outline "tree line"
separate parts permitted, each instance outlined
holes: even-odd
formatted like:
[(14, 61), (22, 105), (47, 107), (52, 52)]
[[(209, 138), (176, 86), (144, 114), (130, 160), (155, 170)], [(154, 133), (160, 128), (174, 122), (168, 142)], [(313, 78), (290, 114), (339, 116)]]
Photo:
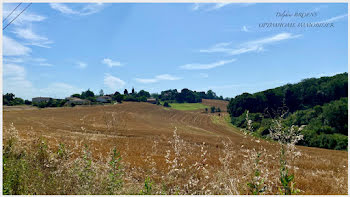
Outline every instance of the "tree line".
[(202, 99), (213, 99), (224, 100), (223, 96), (217, 96), (216, 93), (211, 90), (206, 91), (208, 92), (201, 91), (199, 92), (190, 90), (186, 88), (185, 88), (180, 91), (179, 93), (177, 89), (172, 89), (166, 90), (161, 92), (161, 94), (154, 94), (153, 96), (158, 99), (172, 103), (172, 102), (177, 103), (186, 103), (184, 102), (191, 103), (197, 103), (202, 102)]
[(306, 125), (302, 132), (304, 139), (298, 143), (301, 145), (333, 149), (347, 149), (348, 144), (347, 141), (348, 129), (347, 125), (348, 115), (348, 79), (347, 72), (330, 77), (326, 77), (306, 79), (296, 84), (289, 84), (253, 94), (245, 93), (241, 94), (230, 100), (229, 104), (227, 109), (231, 116), (232, 123), (239, 127), (245, 128), (247, 125), (245, 117), (247, 111), (249, 111), (250, 117), (254, 122), (252, 126), (255, 134), (263, 137), (267, 137), (269, 133), (269, 129), (273, 118), (284, 113), (284, 126), (299, 125), (297, 126)]
[[(216, 93), (211, 90), (199, 92), (190, 90), (186, 88), (182, 89), (179, 93), (177, 89), (162, 91), (161, 94), (155, 93), (152, 94), (144, 90), (140, 90), (138, 93), (134, 88), (129, 92), (126, 88), (123, 93), (123, 94), (117, 91), (112, 94), (104, 94), (103, 90), (99, 90), (99, 94), (95, 94), (94, 92), (89, 89), (80, 93), (76, 93), (71, 95), (71, 97), (88, 100), (92, 105), (101, 103), (96, 100), (100, 96), (109, 96), (111, 99), (106, 102), (118, 102), (120, 103), (124, 101), (141, 102), (146, 102), (148, 98), (152, 98), (156, 99), (156, 103), (160, 105), (160, 101), (166, 101), (166, 103), (185, 103), (183, 102), (192, 103), (197, 103), (202, 101), (202, 99), (218, 99), (223, 100), (223, 96), (217, 96)], [(15, 96), (13, 93), (8, 93), (3, 96), (3, 105), (22, 105), (24, 104), (36, 106), (40, 108), (51, 107), (60, 107), (64, 106), (68, 99), (51, 99), (48, 101), (43, 101), (39, 103), (33, 103), (28, 100), (24, 100)]]
[(240, 116), (246, 110), (252, 113), (264, 113), (268, 112), (270, 113), (285, 105), (291, 113), (293, 111), (307, 109), (317, 105), (322, 105), (331, 101), (340, 99), (340, 98), (348, 96), (348, 79), (347, 72), (330, 77), (326, 77), (305, 79), (296, 84), (289, 84), (275, 88), (252, 94), (246, 93), (241, 94), (230, 100), (228, 107), (228, 112), (234, 117)]

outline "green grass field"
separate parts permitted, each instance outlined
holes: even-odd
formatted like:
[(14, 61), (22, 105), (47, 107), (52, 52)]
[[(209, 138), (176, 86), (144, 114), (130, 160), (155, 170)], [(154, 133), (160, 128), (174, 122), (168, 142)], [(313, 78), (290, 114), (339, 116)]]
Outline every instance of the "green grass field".
[[(202, 104), (203, 103), (170, 103), (168, 104), (172, 107), (171, 108), (178, 110), (185, 110), (183, 111), (190, 110), (196, 110), (208, 108), (209, 111), (210, 109), (210, 107)], [(164, 103), (165, 102), (161, 102), (162, 106)]]

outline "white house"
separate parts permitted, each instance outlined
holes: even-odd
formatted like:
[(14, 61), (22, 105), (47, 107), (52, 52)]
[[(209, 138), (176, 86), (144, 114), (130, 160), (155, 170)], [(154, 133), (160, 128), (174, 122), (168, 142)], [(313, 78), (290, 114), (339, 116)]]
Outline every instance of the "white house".
[(32, 102), (34, 103), (47, 102), (51, 99), (53, 98), (47, 97), (34, 97), (36, 98), (32, 98)]
[(112, 101), (112, 98), (109, 96), (99, 96), (101, 97), (97, 97), (96, 100), (97, 102), (108, 103)]

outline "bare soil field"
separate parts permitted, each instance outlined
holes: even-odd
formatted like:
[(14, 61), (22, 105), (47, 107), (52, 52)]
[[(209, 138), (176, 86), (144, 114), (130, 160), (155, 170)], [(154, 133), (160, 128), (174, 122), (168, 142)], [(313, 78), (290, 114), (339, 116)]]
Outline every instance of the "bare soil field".
[(220, 100), (206, 99), (202, 99), (202, 104), (210, 106), (213, 106), (217, 108), (218, 107), (222, 110), (220, 111), (226, 112), (227, 110), (227, 106), (229, 102), (224, 100)]
[[(64, 143), (72, 147), (76, 144), (89, 146), (95, 159), (104, 159), (112, 147), (116, 145), (122, 156), (124, 164), (134, 183), (141, 185), (148, 175), (157, 183), (161, 183), (170, 168), (167, 162), (167, 153), (171, 158), (178, 157), (177, 162), (184, 166), (190, 166), (198, 162), (203, 164), (208, 172), (207, 184), (218, 183), (217, 191), (234, 191), (239, 186), (229, 186), (232, 182), (231, 178), (247, 177), (250, 173), (249, 163), (246, 157), (249, 151), (258, 150), (266, 154), (263, 158), (266, 162), (263, 166), (263, 172), (267, 177), (271, 186), (271, 193), (278, 193), (279, 155), (279, 147), (278, 143), (261, 140), (245, 135), (238, 129), (228, 124), (227, 119), (229, 115), (225, 112), (212, 114), (201, 111), (182, 111), (171, 109), (165, 109), (161, 106), (144, 103), (125, 102), (117, 105), (64, 108), (30, 109), (26, 110), (3, 110), (3, 129), (7, 130), (12, 122), (23, 141), (30, 141), (42, 136), (48, 140), (49, 145), (53, 148), (57, 147), (59, 143)], [(346, 151), (339, 151), (297, 146), (302, 155), (291, 162), (294, 167), (296, 187), (300, 189), (302, 194), (348, 194), (348, 169), (347, 165), (348, 155)], [(203, 100), (203, 104), (218, 107), (226, 111), (227, 101)], [(188, 186), (187, 174), (191, 172), (183, 172), (181, 180), (176, 182)], [(216, 193), (214, 190), (208, 193)]]

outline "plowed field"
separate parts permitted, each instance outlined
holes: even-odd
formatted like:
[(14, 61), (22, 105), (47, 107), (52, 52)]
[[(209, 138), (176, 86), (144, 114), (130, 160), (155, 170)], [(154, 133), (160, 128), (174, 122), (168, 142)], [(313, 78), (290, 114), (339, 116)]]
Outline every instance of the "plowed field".
[[(222, 141), (230, 141), (230, 146), (239, 154), (242, 147), (250, 149), (262, 147), (275, 159), (270, 161), (268, 168), (273, 173), (278, 173), (278, 144), (255, 139), (250, 136), (246, 137), (236, 128), (228, 124), (228, 116), (226, 112), (212, 114), (206, 113), (202, 110), (192, 111), (180, 111), (146, 103), (123, 102), (125, 103), (113, 105), (66, 108), (31, 109), (23, 110), (15, 110), (7, 109), (3, 114), (3, 123), (4, 129), (9, 128), (10, 123), (13, 123), (22, 139), (29, 141), (40, 136), (45, 137), (53, 148), (60, 143), (71, 144), (86, 144), (93, 149), (93, 155), (106, 155), (112, 146), (117, 146), (123, 156), (123, 160), (133, 166), (143, 168), (148, 168), (145, 159), (147, 155), (152, 155), (159, 171), (165, 171), (167, 167), (164, 158), (167, 150), (171, 149), (168, 140), (172, 139), (175, 128), (178, 135), (188, 144), (194, 146), (193, 151), (196, 152), (196, 146), (205, 142), (205, 146), (208, 151), (208, 164), (211, 168), (211, 173), (215, 173), (215, 169), (221, 169), (219, 159), (224, 148)], [(297, 187), (305, 194), (347, 194), (347, 185), (348, 169), (347, 165), (348, 155), (346, 151), (340, 151), (303, 147), (298, 147), (302, 154), (293, 164), (298, 168), (295, 172)], [(219, 107), (226, 111), (226, 101), (204, 100), (203, 105)], [(198, 159), (198, 155), (186, 155), (187, 151), (181, 154), (189, 158), (186, 162), (190, 163)], [(238, 160), (231, 161), (235, 165), (242, 165), (243, 156), (237, 156)], [(242, 176), (248, 173), (243, 170), (239, 172)], [(140, 181), (144, 180), (144, 175), (140, 174)]]

